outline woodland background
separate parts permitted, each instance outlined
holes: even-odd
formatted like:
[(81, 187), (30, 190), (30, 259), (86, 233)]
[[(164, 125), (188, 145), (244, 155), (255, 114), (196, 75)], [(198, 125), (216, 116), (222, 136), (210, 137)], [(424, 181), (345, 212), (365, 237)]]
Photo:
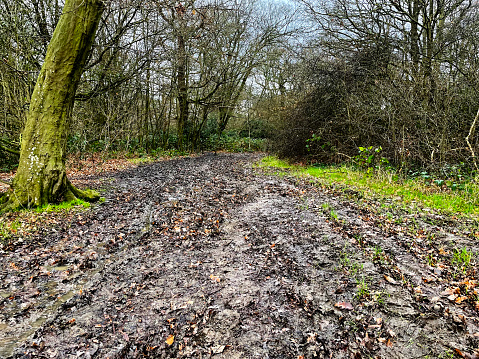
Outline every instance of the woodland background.
[[(478, 85), (479, 61), (479, 15), (477, 3), (461, 0), (341, 0), (328, 2), (304, 1), (215, 0), (211, 1), (127, 1), (108, 1), (76, 98), (69, 138), (69, 152), (83, 155), (99, 151), (113, 152), (118, 151), (155, 154), (161, 151), (232, 150), (272, 150), (285, 157), (305, 158), (314, 163), (335, 163), (350, 160), (375, 162), (405, 171), (421, 169), (450, 175), (467, 174), (477, 169), (475, 154), (479, 151), (479, 139), (475, 130), (475, 117), (479, 107)], [(57, 0), (4, 1), (0, 1), (0, 165), (5, 171), (15, 167), (29, 100), (52, 34), (64, 5)]]

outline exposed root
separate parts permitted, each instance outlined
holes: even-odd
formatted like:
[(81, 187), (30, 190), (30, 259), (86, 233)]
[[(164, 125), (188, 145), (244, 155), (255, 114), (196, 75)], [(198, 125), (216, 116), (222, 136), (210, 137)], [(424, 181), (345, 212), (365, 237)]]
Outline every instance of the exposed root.
[[(88, 202), (93, 202), (97, 201), (101, 198), (100, 197), (99, 193), (93, 190), (88, 189), (84, 190), (81, 190), (72, 185), (70, 181), (67, 178), (67, 183), (68, 189), (66, 194), (65, 195), (65, 200), (70, 201), (77, 199), (81, 199)], [(67, 197), (71, 197), (71, 199), (69, 198)]]
[(65, 190), (61, 193), (61, 197), (52, 196), (45, 201), (45, 203), (40, 203), (37, 205), (33, 205), (26, 197), (23, 201), (15, 192), (15, 185), (12, 185), (10, 190), (5, 193), (0, 199), (0, 213), (19, 210), (20, 209), (34, 208), (40, 206), (50, 203), (57, 203), (63, 200), (69, 202), (79, 199), (89, 202), (94, 202), (99, 200), (100, 196), (98, 192), (91, 190), (81, 190), (75, 187), (65, 176), (64, 186)]
[(3, 195), (0, 199), (0, 213), (15, 211), (21, 208), (22, 206), (20, 202), (16, 197), (13, 190), (11, 188), (9, 191), (4, 194)]

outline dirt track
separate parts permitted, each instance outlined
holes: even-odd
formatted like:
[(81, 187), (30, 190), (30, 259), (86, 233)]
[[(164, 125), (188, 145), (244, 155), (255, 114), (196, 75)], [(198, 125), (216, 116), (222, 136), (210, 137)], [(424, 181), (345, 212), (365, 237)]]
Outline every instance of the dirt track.
[[(382, 229), (351, 201), (326, 193), (307, 183), (292, 179), (268, 176), (250, 167), (259, 155), (218, 154), (160, 162), (117, 173), (104, 180), (106, 202), (78, 216), (73, 221), (45, 231), (34, 243), (23, 243), (2, 251), (0, 263), (0, 358), (139, 358), (143, 357), (170, 358), (445, 358), (450, 355), (474, 357), (473, 350), (479, 347), (479, 313), (468, 303), (453, 303), (444, 292), (451, 285), (443, 280), (445, 274), (416, 255), (407, 234)], [(466, 239), (445, 229), (434, 239), (439, 243), (461, 242)], [(327, 214), (334, 209), (336, 219)]]

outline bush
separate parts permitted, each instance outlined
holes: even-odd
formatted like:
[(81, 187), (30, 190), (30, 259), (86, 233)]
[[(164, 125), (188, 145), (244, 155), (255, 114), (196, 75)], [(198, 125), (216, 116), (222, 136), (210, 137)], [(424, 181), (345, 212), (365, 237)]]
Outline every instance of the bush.
[[(353, 61), (344, 65), (325, 64), (323, 68), (310, 69), (314, 74), (314, 88), (293, 107), (289, 109), (274, 141), (274, 150), (280, 157), (305, 158), (313, 162), (336, 163), (352, 159), (358, 155), (358, 148), (381, 148), (381, 156), (385, 158), (393, 165), (404, 170), (422, 168), (432, 172), (445, 167), (461, 163), (468, 168), (472, 168), (471, 152), (467, 147), (465, 140), (479, 104), (472, 92), (459, 84), (454, 86), (439, 78), (435, 79), (437, 89), (432, 97), (430, 92), (391, 70), (385, 71), (365, 71)], [(471, 141), (476, 153), (479, 153), (479, 136), (477, 131)]]

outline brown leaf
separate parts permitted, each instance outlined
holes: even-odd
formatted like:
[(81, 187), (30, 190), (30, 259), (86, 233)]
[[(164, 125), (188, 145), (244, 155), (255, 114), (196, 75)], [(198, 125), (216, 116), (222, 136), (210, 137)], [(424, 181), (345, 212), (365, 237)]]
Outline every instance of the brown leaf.
[(468, 297), (466, 296), (461, 296), (457, 298), (456, 297), (455, 301), (458, 305), (459, 304), (468, 299)]
[(384, 277), (386, 280), (387, 281), (392, 284), (397, 284), (397, 281), (395, 280), (391, 277), (387, 275), (384, 275)]
[(218, 282), (220, 282), (220, 278), (218, 276), (214, 276), (212, 273), (210, 276), (211, 281), (212, 280)]
[(447, 289), (440, 293), (443, 296), (449, 296), (453, 294), (454, 294), (456, 289), (454, 288), (447, 288)]
[(457, 297), (457, 295), (453, 294), (447, 297), (450, 301), (455, 301)]
[(223, 353), (223, 352), (226, 347), (225, 345), (219, 345), (217, 346), (213, 346), (211, 349), (212, 354), (219, 354)]
[(166, 342), (169, 346), (173, 344), (174, 342), (174, 340), (175, 336), (170, 334), (166, 340)]
[(352, 304), (347, 302), (339, 302), (335, 304), (335, 307), (337, 307), (341, 309), (349, 310), (353, 310), (354, 308)]

